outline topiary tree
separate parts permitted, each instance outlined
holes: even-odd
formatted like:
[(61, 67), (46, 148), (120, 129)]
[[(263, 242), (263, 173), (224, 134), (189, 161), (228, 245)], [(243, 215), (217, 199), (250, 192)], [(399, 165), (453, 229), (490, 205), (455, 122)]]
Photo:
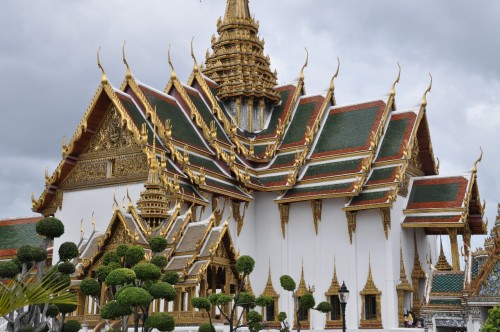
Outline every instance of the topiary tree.
[(126, 265), (129, 267), (132, 267), (141, 261), (144, 260), (145, 254), (144, 248), (140, 246), (132, 246), (127, 248), (127, 250), (124, 257)]
[(152, 253), (159, 253), (163, 251), (167, 248), (167, 244), (168, 244), (166, 239), (161, 237), (154, 237), (149, 240), (150, 249), (154, 252)]
[(81, 324), (76, 320), (68, 320), (68, 321), (64, 323), (63, 327), (62, 332), (78, 332), (81, 328)]
[[(224, 318), (229, 327), (230, 332), (234, 332), (239, 328), (247, 326), (252, 331), (257, 331), (262, 329), (262, 316), (255, 311), (249, 311), (257, 306), (267, 306), (273, 302), (272, 297), (262, 296), (256, 297), (247, 292), (243, 292), (243, 290), (247, 276), (251, 274), (255, 266), (255, 262), (252, 257), (244, 255), (238, 258), (235, 266), (238, 273), (239, 283), (234, 296), (222, 293), (209, 294), (208, 298), (196, 297), (192, 299), (191, 303), (193, 307), (199, 310), (204, 310), (208, 313), (209, 322), (208, 326), (211, 326), (214, 332), (212, 321), (211, 312), (212, 307), (217, 307)], [(229, 313), (226, 313), (222, 308), (232, 303)], [(247, 313), (247, 324), (242, 320), (244, 311)], [(238, 316), (238, 307), (242, 308), (241, 312)]]
[(154, 313), (147, 318), (145, 322), (145, 326), (152, 329), (155, 328), (162, 332), (167, 331), (173, 331), (175, 327), (175, 323), (174, 319), (170, 314), (162, 312), (157, 312), (159, 313)]
[(60, 260), (63, 261), (71, 260), (72, 259), (78, 257), (79, 253), (78, 248), (75, 243), (71, 242), (65, 242), (60, 245), (58, 252)]
[(500, 308), (499, 304), (488, 311), (488, 316), (484, 324), (481, 329), (481, 332), (499, 332), (500, 330)]
[[(53, 217), (48, 217), (39, 221), (36, 225), (36, 232), (40, 235), (45, 237), (48, 242), (53, 239), (59, 237), (64, 234), (64, 226), (62, 222), (58, 219)], [(46, 243), (47, 246), (50, 243)]]
[[(332, 311), (332, 305), (327, 302), (322, 302), (318, 304), (315, 309), (315, 300), (311, 290), (300, 296), (295, 293), (296, 284), (292, 277), (288, 275), (284, 275), (280, 277), (280, 284), (284, 290), (292, 292), (292, 295), (295, 302), (295, 306), (296, 310), (295, 316), (297, 319), (297, 332), (300, 332), (301, 328), (301, 319), (300, 311), (303, 310), (308, 311), (312, 309), (325, 313)], [(280, 313), (282, 320), (278, 317), (283, 328), (282, 327), (282, 331), (285, 327), (287, 331), (288, 330), (286, 322), (286, 314), (282, 315)]]

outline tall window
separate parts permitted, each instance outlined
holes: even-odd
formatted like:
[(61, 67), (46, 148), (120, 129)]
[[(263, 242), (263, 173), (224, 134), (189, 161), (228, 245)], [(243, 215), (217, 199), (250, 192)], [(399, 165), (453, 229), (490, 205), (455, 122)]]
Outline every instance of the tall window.
[(376, 296), (374, 295), (365, 295), (365, 320), (376, 320), (377, 318), (377, 307)]
[(275, 320), (275, 316), (274, 309), (275, 309), (274, 302), (265, 307), (266, 313), (266, 321), (273, 321)]
[(341, 318), (341, 309), (339, 297), (336, 295), (331, 295), (330, 298), (330, 303), (332, 306), (332, 310), (330, 313), (330, 319), (333, 320), (340, 320)]
[[(307, 321), (308, 319), (308, 313), (309, 313), (307, 309), (300, 309), (299, 307), (298, 315), (298, 319), (301, 321)], [(298, 297), (298, 299), (297, 303), (300, 303), (300, 297)]]

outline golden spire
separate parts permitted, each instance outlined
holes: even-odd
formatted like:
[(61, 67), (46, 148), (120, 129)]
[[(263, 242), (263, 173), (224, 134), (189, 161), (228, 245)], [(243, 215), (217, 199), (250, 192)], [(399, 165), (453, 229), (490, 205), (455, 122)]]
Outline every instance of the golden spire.
[(308, 290), (305, 282), (304, 273), (304, 268), (303, 259), (302, 261), (301, 274), (301, 278), (299, 282), (299, 285), (296, 292), (296, 296), (301, 296), (308, 292)]
[(402, 243), (400, 243), (400, 282), (402, 282), (398, 285), (398, 289), (402, 289), (410, 291), (412, 290), (412, 288), (407, 279), (404, 263), (403, 254), (403, 250)]
[(125, 52), (125, 47), (126, 41), (123, 42), (122, 51), (123, 63), (125, 64), (126, 68), (126, 78), (128, 79), (132, 78), (131, 72), (130, 68), (126, 59)]
[(332, 78), (331, 78), (329, 90), (329, 94), (331, 95), (331, 98), (333, 106), (336, 106), (336, 102), (334, 93), (335, 87), (335, 86), (334, 82), (337, 77), (339, 73), (340, 66), (340, 62), (339, 57), (337, 57), (337, 61), (338, 63), (336, 71)]
[(107, 75), (106, 74), (104, 69), (101, 64), (100, 59), (100, 48), (99, 46), (97, 53), (97, 60), (98, 68), (100, 68), (102, 72), (101, 83), (104, 84), (108, 83)]
[(268, 277), (264, 292), (262, 294), (266, 296), (277, 297), (278, 295), (274, 288), (272, 283), (271, 270), (270, 258), (269, 258)]
[(248, 0), (227, 0), (224, 18), (218, 20), (217, 25), (218, 37), (212, 36), (212, 55), (207, 51), (206, 64), (204, 74), (219, 84), (218, 97), (225, 102), (232, 102), (236, 99), (240, 98), (252, 100), (251, 105), (257, 107), (261, 99), (271, 106), (278, 103), (280, 98), (275, 88), (277, 84), (277, 76), (271, 71), (269, 56), (264, 56), (264, 40), (258, 36), (259, 23), (250, 15)]
[(398, 71), (398, 75), (391, 88), (391, 92), (390, 93), (392, 97), (393, 95), (393, 98), (396, 94), (395, 90), (395, 86), (398, 82), (399, 83), (401, 71), (401, 67), (398, 61), (397, 64), (399, 69)]
[(308, 52), (307, 47), (305, 47), (306, 55), (306, 59), (304, 64), (301, 69), (300, 74), (300, 80), (304, 80), (304, 71), (305, 69), (308, 65)]
[(437, 263), (436, 262), (435, 268), (440, 271), (452, 271), (452, 268), (449, 263), (448, 263), (444, 253), (442, 241), (442, 239), (440, 239), (440, 254)]
[(330, 286), (327, 292), (327, 294), (337, 294), (340, 287), (337, 277), (336, 268), (336, 260), (334, 256), (334, 266), (333, 275)]
[(92, 213), (91, 220), (91, 224), (92, 222), (94, 233), (96, 229), (96, 223), (94, 217), (94, 210)]
[(369, 259), (368, 274), (366, 282), (364, 287), (362, 291), (361, 290), (361, 295), (370, 294), (378, 294), (380, 293), (375, 284), (372, 276), (371, 265), (371, 256), (369, 253)]
[(193, 37), (191, 41), (191, 56), (194, 62), (194, 66), (193, 69), (194, 71), (198, 71), (198, 66), (197, 61), (195, 56), (193, 47), (194, 37)]
[(426, 97), (428, 92), (430, 92), (432, 87), (432, 83), (433, 79), (432, 80), (432, 76), (429, 72), (430, 79), (430, 83), (428, 87), (424, 93), (422, 100), (422, 108), (425, 108), (427, 105), (427, 101)]
[(171, 46), (169, 44), (168, 53), (168, 62), (171, 68), (171, 79), (176, 79), (177, 77), (176, 73), (175, 72), (174, 67), (171, 60), (170, 50)]
[(483, 153), (483, 151), (481, 147), (480, 146), (480, 150), (481, 152), (479, 157), (475, 162), (473, 168), (473, 173), (477, 173), (477, 167), (478, 163), (482, 161)]
[(82, 217), (80, 224), (80, 240), (82, 240), (83, 239), (85, 235), (83, 225), (83, 219)]

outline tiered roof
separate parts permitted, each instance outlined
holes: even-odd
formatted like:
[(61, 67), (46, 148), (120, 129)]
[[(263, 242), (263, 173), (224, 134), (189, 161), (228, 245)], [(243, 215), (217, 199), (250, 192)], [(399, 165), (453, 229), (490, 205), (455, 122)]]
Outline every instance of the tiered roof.
[(6, 219), (0, 220), (0, 260), (9, 259), (17, 255), (17, 249), (25, 245), (40, 246), (44, 246), (44, 239), (36, 234), (36, 223), (42, 219), (42, 217), (31, 217), (29, 218)]

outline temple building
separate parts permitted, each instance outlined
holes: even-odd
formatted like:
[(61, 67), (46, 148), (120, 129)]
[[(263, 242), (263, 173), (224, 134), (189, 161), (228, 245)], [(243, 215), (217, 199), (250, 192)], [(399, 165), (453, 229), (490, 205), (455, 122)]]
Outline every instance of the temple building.
[[(339, 286), (344, 280), (351, 294), (345, 311), (348, 330), (368, 329), (395, 330), (403, 326), (405, 310), (412, 310), (416, 317), (422, 317), (426, 282), (432, 271), (428, 261), (438, 261), (438, 236), (448, 236), (451, 244), (451, 274), (460, 274), (459, 236), (463, 239), (468, 258), (471, 236), (487, 232), (476, 178), (479, 160), (470, 162), (472, 170), (459, 174), (440, 175), (427, 120), (429, 86), (417, 108), (396, 108), (396, 76), (393, 84), (380, 90), (390, 92), (386, 98), (345, 105), (336, 104), (335, 85), (339, 70), (334, 74), (325, 95), (308, 95), (305, 88), (307, 61), (300, 70), (298, 82), (277, 86), (278, 71), (271, 69), (269, 56), (264, 53), (264, 40), (259, 34), (259, 23), (250, 13), (248, 0), (228, 0), (224, 16), (217, 21), (217, 29), (203, 65), (199, 63), (192, 51), (193, 69), (187, 82), (180, 82), (170, 58), (171, 74), (164, 89), (155, 89), (143, 83), (133, 74), (124, 54), (125, 76), (121, 86), (112, 85), (101, 63), (102, 76), (94, 96), (72, 138), (62, 146), (62, 159), (52, 175), (46, 174), (44, 190), (38, 198), (32, 197), (34, 211), (47, 216), (55, 216), (66, 224), (66, 233), (53, 244), (55, 251), (64, 240), (79, 243), (80, 253), (75, 281), (91, 276), (100, 264), (103, 254), (124, 243), (148, 247), (148, 239), (160, 235), (168, 240), (166, 271), (178, 272), (177, 298), (171, 306), (157, 304), (153, 310), (170, 311), (179, 325), (194, 326), (207, 322), (206, 314), (192, 309), (190, 298), (220, 292), (233, 292), (237, 281), (233, 265), (239, 255), (251, 255), (257, 262), (247, 284), (256, 295), (263, 293), (274, 298), (273, 306), (263, 309), (266, 328), (279, 328), (278, 312), (286, 311), (291, 327), (294, 323), (295, 301), (291, 294), (280, 288), (279, 278), (286, 273), (297, 281), (299, 295), (313, 291), (317, 302), (325, 300), (334, 304), (334, 311), (327, 315), (314, 311), (302, 314), (302, 328), (306, 330), (340, 329), (342, 325), (338, 296)], [(80, 295), (80, 304), (73, 316), (93, 327), (102, 324), (96, 306)], [(101, 304), (108, 300), (103, 292)]]

